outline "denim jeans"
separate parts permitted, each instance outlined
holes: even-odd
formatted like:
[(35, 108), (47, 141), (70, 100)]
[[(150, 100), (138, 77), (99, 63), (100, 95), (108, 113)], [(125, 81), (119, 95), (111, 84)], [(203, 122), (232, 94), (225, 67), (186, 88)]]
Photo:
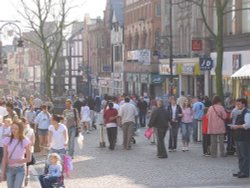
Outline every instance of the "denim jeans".
[(60, 177), (56, 177), (43, 175), (40, 175), (39, 178), (40, 183), (42, 188), (53, 188), (52, 184), (53, 185), (55, 183), (59, 183), (60, 181)]
[(146, 123), (146, 112), (142, 111), (139, 112), (139, 117), (140, 125), (141, 127), (145, 127)]
[(179, 123), (177, 122), (171, 122), (170, 127), (169, 141), (169, 145), (168, 148), (171, 149), (177, 149), (177, 141), (178, 135)]
[(72, 126), (68, 128), (68, 134), (69, 138), (68, 145), (68, 153), (72, 158), (74, 154), (75, 141), (76, 129), (76, 128), (75, 126)]
[(7, 187), (10, 188), (20, 188), (22, 187), (23, 179), (24, 181), (25, 171), (24, 166), (21, 166), (17, 167), (7, 167), (6, 175), (7, 181)]
[(237, 150), (236, 148), (239, 164), (239, 171), (240, 173), (245, 175), (248, 176), (250, 175), (249, 173), (250, 163), (250, 143), (243, 141), (236, 141), (236, 146)]
[(181, 126), (182, 140), (187, 143), (191, 142), (190, 141), (190, 134), (192, 127), (192, 123), (182, 123)]

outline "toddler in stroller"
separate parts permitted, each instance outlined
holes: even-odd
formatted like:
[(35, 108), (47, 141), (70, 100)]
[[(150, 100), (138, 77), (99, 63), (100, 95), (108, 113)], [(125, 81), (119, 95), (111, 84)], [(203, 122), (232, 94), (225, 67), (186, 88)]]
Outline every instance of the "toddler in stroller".
[(42, 188), (59, 188), (64, 187), (63, 176), (63, 168), (61, 164), (61, 158), (59, 154), (55, 153), (51, 153), (48, 158), (49, 160), (47, 165), (45, 168), (45, 174), (39, 176), (39, 180)]

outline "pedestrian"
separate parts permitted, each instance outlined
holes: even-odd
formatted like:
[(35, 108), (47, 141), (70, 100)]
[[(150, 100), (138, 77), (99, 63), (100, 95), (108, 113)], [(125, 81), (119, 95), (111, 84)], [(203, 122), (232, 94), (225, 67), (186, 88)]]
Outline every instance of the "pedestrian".
[(71, 157), (75, 156), (74, 155), (75, 147), (75, 135), (76, 137), (78, 132), (80, 119), (79, 117), (79, 113), (77, 109), (72, 107), (72, 101), (69, 99), (68, 98), (65, 102), (66, 109), (63, 111), (64, 123), (65, 124), (67, 128), (68, 138), (68, 152)]
[(21, 118), (20, 120), (22, 121), (24, 128), (24, 136), (29, 139), (30, 143), (31, 157), (31, 161), (26, 164), (26, 171), (25, 182), (25, 186), (29, 185), (28, 184), (29, 178), (30, 178), (29, 173), (29, 167), (30, 165), (34, 165), (35, 163), (34, 150), (35, 140), (35, 136), (34, 129), (30, 127), (30, 125), (27, 120), (26, 118)]
[(212, 157), (216, 157), (217, 155), (217, 143), (219, 143), (220, 152), (220, 156), (223, 157), (225, 156), (224, 140), (225, 130), (225, 122), (227, 115), (225, 110), (221, 103), (221, 100), (219, 96), (214, 96), (213, 100), (212, 101), (212, 106), (210, 106), (207, 113), (208, 121), (208, 134), (210, 134), (211, 142), (211, 155)]
[(205, 105), (201, 102), (199, 97), (195, 97), (194, 99), (193, 97), (193, 102), (192, 109), (194, 114), (193, 123), (193, 141), (196, 142), (198, 141), (198, 134), (201, 134), (198, 131), (198, 127), (201, 123), (202, 117), (203, 117)]
[(30, 142), (24, 135), (24, 127), (22, 122), (20, 121), (16, 121), (12, 123), (11, 128), (11, 136), (6, 138), (3, 140), (4, 152), (2, 163), (2, 171), (0, 181), (7, 179), (7, 187), (10, 188), (21, 188), (22, 186), (25, 174), (25, 167), (24, 169), (25, 163), (26, 163), (31, 161), (31, 157)]
[(148, 106), (147, 102), (144, 100), (144, 97), (141, 97), (137, 104), (137, 105), (139, 112), (139, 119), (140, 125), (141, 127), (145, 127), (146, 125), (146, 117)]
[(180, 96), (177, 100), (177, 104), (181, 107), (183, 107), (184, 104), (187, 99), (186, 95), (185, 97), (185, 92), (183, 91), (181, 91), (181, 95)]
[(0, 101), (0, 117), (3, 118), (3, 117), (8, 115), (8, 113), (5, 106), (4, 107), (5, 103), (5, 102), (2, 98)]
[(50, 149), (50, 153), (56, 153), (63, 157), (66, 153), (66, 148), (68, 145), (68, 132), (67, 128), (64, 124), (60, 123), (63, 121), (63, 117), (59, 115), (54, 114), (51, 118), (51, 125), (49, 126), (48, 143), (48, 148)]
[(204, 114), (202, 118), (202, 129), (203, 137), (202, 142), (203, 152), (203, 156), (208, 156), (212, 155), (210, 153), (210, 135), (208, 133), (208, 119), (207, 114), (208, 108), (205, 108), (204, 110)]
[(109, 108), (104, 110), (104, 116), (103, 114), (104, 119), (105, 127), (106, 125), (107, 134), (109, 142), (109, 148), (110, 150), (114, 150), (117, 139), (117, 117), (118, 113), (117, 109), (114, 108), (114, 104), (111, 102), (109, 102), (108, 105)]
[(30, 105), (29, 109), (26, 110), (24, 114), (24, 116), (27, 120), (29, 124), (33, 129), (34, 127), (36, 115), (36, 111), (35, 113), (34, 106), (32, 105)]
[(37, 97), (33, 100), (33, 104), (36, 112), (37, 112), (42, 108), (43, 102), (39, 97)]
[(4, 119), (6, 120), (2, 120), (2, 122), (0, 124), (0, 167), (2, 163), (3, 153), (3, 142), (4, 138), (9, 137), (11, 134), (11, 128), (12, 120), (9, 118)]
[(60, 156), (56, 153), (51, 153), (49, 156), (49, 162), (48, 169), (48, 173), (44, 175), (40, 175), (39, 178), (40, 184), (42, 188), (51, 188), (55, 187), (52, 185), (55, 183), (59, 183), (62, 175), (62, 169), (61, 160)]
[(120, 108), (118, 114), (118, 115), (121, 119), (122, 126), (123, 132), (123, 143), (124, 149), (129, 150), (131, 149), (131, 143), (134, 132), (135, 118), (137, 116), (137, 112), (136, 107), (132, 104), (130, 104), (130, 98), (126, 97), (124, 102), (125, 102)]
[(250, 113), (248, 109), (247, 108), (247, 103), (246, 99), (242, 98), (240, 98), (236, 100), (236, 105), (238, 109), (241, 113), (237, 116), (234, 126), (233, 124), (231, 127), (234, 132), (234, 136), (236, 144), (236, 148), (238, 159), (239, 170), (238, 172), (233, 174), (233, 176), (240, 178), (247, 178), (249, 177), (250, 159)]
[(178, 131), (180, 124), (182, 116), (183, 116), (181, 107), (178, 104), (177, 106), (176, 99), (173, 97), (171, 97), (170, 102), (170, 104), (167, 109), (170, 116), (170, 126), (169, 143), (169, 147), (168, 147), (170, 152), (175, 151), (177, 151), (177, 145)]
[(42, 111), (37, 115), (34, 121), (36, 125), (37, 132), (39, 137), (39, 141), (42, 155), (43, 154), (46, 154), (46, 149), (48, 141), (48, 128), (51, 123), (50, 124), (50, 119), (51, 117), (50, 113), (49, 113), (46, 105), (42, 105), (41, 108)]
[(11, 102), (7, 102), (6, 105), (6, 109), (8, 113), (7, 115), (3, 117), (3, 119), (8, 118), (9, 118), (13, 121), (18, 120), (18, 116), (14, 110), (14, 107), (12, 103)]
[(192, 127), (193, 117), (193, 113), (192, 109), (191, 104), (188, 100), (189, 99), (186, 99), (183, 104), (182, 109), (182, 115), (183, 113), (181, 124), (182, 142), (182, 152), (189, 151), (189, 147), (190, 137)]
[(160, 158), (166, 158), (168, 157), (165, 145), (164, 139), (168, 129), (169, 125), (168, 125), (170, 117), (168, 111), (164, 108), (162, 100), (157, 100), (157, 108), (153, 111), (149, 122), (148, 127), (154, 127), (154, 131), (156, 132), (157, 142), (157, 157)]
[(83, 134), (85, 131), (88, 135), (89, 134), (90, 128), (91, 119), (90, 114), (90, 109), (88, 105), (87, 106), (87, 101), (86, 103), (84, 100), (83, 105), (81, 108), (80, 116), (82, 125), (83, 127)]

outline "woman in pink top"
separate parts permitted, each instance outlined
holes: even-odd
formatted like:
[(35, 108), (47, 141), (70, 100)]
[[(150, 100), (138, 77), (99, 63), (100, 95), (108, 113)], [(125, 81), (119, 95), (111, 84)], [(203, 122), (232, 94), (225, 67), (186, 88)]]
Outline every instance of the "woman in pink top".
[(6, 138), (3, 140), (4, 150), (4, 154), (2, 164), (2, 172), (0, 181), (4, 181), (6, 175), (7, 183), (7, 187), (10, 188), (21, 188), (24, 179), (25, 171), (25, 165), (26, 163), (31, 161), (31, 157), (30, 142), (28, 138), (24, 137), (24, 127), (22, 122), (20, 121), (15, 121), (11, 126), (11, 136)]
[(183, 116), (182, 119), (181, 127), (182, 137), (182, 141), (183, 145), (182, 150), (184, 152), (189, 150), (190, 135), (191, 133), (193, 118), (193, 111), (190, 104), (189, 100), (186, 99), (184, 102), (182, 109)]
[(227, 116), (226, 112), (224, 108), (221, 104), (221, 100), (219, 96), (215, 96), (213, 99), (212, 103), (213, 105), (209, 107), (207, 115), (208, 119), (208, 129), (207, 133), (211, 135), (211, 155), (212, 157), (216, 157), (217, 155), (217, 142), (219, 139), (220, 152), (220, 156), (223, 157), (225, 156), (224, 149), (224, 144), (225, 124), (225, 120)]

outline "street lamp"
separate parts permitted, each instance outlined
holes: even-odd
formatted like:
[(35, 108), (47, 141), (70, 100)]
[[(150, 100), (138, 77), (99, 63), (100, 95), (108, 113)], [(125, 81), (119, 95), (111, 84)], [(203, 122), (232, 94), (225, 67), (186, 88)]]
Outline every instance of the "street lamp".
[(173, 95), (173, 38), (172, 21), (172, 0), (169, 0), (169, 49), (170, 47), (169, 52), (169, 58), (170, 74), (170, 95)]

